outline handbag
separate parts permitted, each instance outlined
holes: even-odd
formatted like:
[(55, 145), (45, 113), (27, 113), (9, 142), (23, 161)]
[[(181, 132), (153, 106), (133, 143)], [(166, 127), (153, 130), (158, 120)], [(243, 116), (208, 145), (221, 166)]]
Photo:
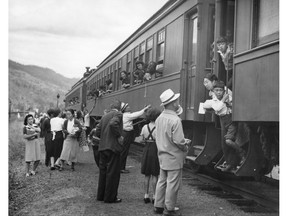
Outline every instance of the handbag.
[(83, 145), (82, 148), (83, 152), (88, 152), (89, 150), (89, 146), (87, 145)]

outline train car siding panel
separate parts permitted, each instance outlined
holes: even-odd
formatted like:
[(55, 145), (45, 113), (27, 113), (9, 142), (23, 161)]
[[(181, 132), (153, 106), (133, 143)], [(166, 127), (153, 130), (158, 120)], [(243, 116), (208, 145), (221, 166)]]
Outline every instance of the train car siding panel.
[[(146, 105), (150, 104), (155, 107), (162, 109), (160, 106), (161, 102), (159, 97), (162, 92), (168, 88), (171, 88), (175, 93), (180, 91), (180, 72), (176, 72), (168, 76), (151, 81), (147, 83), (146, 88), (144, 84), (135, 86), (129, 89), (124, 89), (120, 91), (105, 95), (104, 97), (97, 99), (96, 107), (91, 114), (93, 116), (103, 116), (103, 110), (109, 108), (111, 102), (115, 99), (129, 103), (129, 104), (133, 111), (137, 111), (141, 109)], [(87, 106), (88, 110), (93, 106), (94, 100), (87, 101)]]
[(166, 42), (165, 52), (165, 56), (164, 75), (166, 75), (172, 73), (176, 71), (180, 71), (182, 64), (183, 43), (184, 23), (184, 17), (182, 16), (177, 19), (168, 25), (166, 29), (166, 37), (165, 44)]
[(274, 53), (272, 54), (249, 60), (236, 64), (235, 65), (234, 79), (233, 106), (233, 121), (279, 121), (279, 53)]

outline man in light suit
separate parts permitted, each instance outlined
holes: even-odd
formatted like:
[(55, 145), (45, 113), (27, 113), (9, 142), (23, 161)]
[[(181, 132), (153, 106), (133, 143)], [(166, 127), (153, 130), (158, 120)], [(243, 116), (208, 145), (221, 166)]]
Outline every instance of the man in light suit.
[(177, 115), (176, 111), (181, 107), (179, 104), (179, 98), (180, 94), (175, 94), (170, 88), (160, 95), (160, 99), (165, 109), (156, 120), (156, 141), (160, 166), (160, 175), (157, 183), (154, 207), (155, 207), (154, 212), (160, 214), (164, 213), (165, 216), (176, 215), (181, 215), (179, 212), (175, 211), (175, 206), (177, 199), (177, 195), (180, 188), (182, 177), (182, 170), (185, 157), (188, 150), (188, 145), (191, 141), (184, 138), (184, 135), (181, 120)]

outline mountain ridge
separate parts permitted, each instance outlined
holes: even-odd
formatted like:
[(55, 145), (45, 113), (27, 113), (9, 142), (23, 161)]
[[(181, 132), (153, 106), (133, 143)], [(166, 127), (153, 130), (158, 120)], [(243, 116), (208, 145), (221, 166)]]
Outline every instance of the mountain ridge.
[(49, 108), (56, 107), (57, 101), (57, 94), (61, 95), (60, 96), (59, 103), (59, 108), (64, 108), (64, 101), (65, 95), (71, 88), (80, 78), (68, 78), (60, 74), (49, 68), (35, 65), (26, 65), (16, 62), (12, 60), (9, 60), (9, 99), (12, 104), (12, 111), (20, 110), (21, 111), (27, 110), (28, 108), (39, 109), (39, 111), (44, 112)]

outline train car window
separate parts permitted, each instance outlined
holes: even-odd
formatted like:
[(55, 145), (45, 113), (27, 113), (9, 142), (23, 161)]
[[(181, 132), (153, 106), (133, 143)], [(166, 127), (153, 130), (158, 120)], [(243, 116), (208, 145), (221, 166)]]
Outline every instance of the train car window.
[(258, 46), (279, 39), (279, 0), (255, 0), (254, 5), (254, 21), (255, 19), (254, 28), (254, 35), (253, 40), (254, 38), (253, 44), (254, 46)]
[(122, 60), (121, 58), (118, 62), (118, 70), (117, 77), (118, 75), (117, 81), (118, 85), (117, 86), (118, 88), (116, 89), (121, 89), (121, 83), (120, 76), (122, 64)]
[(140, 46), (140, 54), (139, 59), (140, 61), (144, 61), (145, 47), (145, 41), (141, 43)]
[(153, 44), (153, 36), (147, 39), (147, 44), (146, 48), (147, 46), (146, 53), (146, 61), (145, 61), (147, 64), (152, 61), (153, 55), (152, 57), (153, 51), (152, 52)]
[(130, 73), (132, 70), (131, 57), (131, 53), (130, 51), (127, 55), (127, 65), (126, 69), (127, 73)]
[(161, 72), (163, 71), (164, 61), (165, 44), (165, 29), (163, 29), (159, 31), (157, 37), (157, 59), (156, 57), (157, 63), (157, 70)]

